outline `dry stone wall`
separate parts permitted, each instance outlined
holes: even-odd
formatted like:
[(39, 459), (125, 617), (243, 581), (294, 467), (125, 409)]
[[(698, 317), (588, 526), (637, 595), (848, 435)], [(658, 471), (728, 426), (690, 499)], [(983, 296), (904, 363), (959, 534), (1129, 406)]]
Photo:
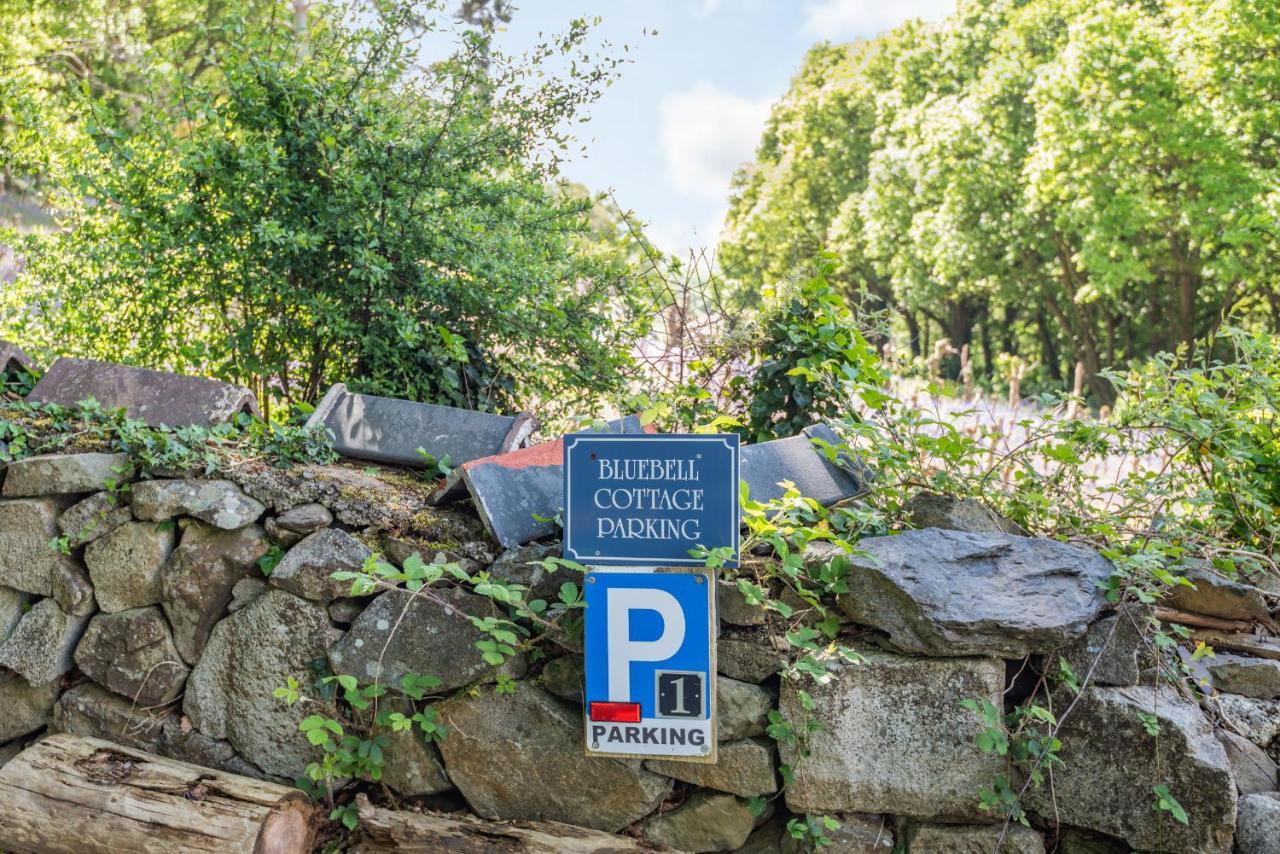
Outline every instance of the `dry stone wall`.
[[(554, 540), (501, 549), (467, 503), (436, 508), (429, 484), (406, 472), (344, 464), (280, 469), (252, 462), (208, 478), (137, 479), (126, 458), (96, 453), (29, 458), (8, 465), (0, 498), (0, 762), (46, 731), (91, 735), (209, 767), (292, 782), (318, 754), (297, 728), (305, 714), (338, 712), (330, 699), (288, 707), (272, 695), (291, 678), (306, 687), (330, 671), (395, 685), (404, 673), (431, 673), (443, 681), (430, 702), (450, 733), (438, 748), (411, 731), (392, 736), (383, 783), (400, 797), (467, 809), (488, 819), (552, 819), (610, 832), (629, 831), (658, 845), (694, 851), (798, 852), (811, 846), (785, 832), (788, 818), (807, 813), (837, 817), (829, 852), (1109, 851), (1274, 852), (1280, 818), (1275, 761), (1280, 752), (1280, 661), (1239, 651), (1210, 661), (1200, 699), (1157, 686), (1141, 629), (1142, 609), (1111, 610), (1098, 587), (1111, 570), (1089, 549), (1019, 536), (983, 517), (968, 532), (934, 528), (862, 542), (849, 592), (839, 603), (848, 640), (864, 661), (834, 668), (822, 684), (787, 682), (777, 675), (789, 655), (782, 627), (721, 582), (719, 659), (720, 761), (715, 765), (587, 758), (581, 738), (581, 651), (552, 645), (537, 656), (516, 656), (497, 671), (480, 656), (469, 615), (497, 614), (493, 601), (456, 586), (431, 602), (396, 591), (355, 598), (331, 573), (356, 569), (375, 551), (400, 564), (416, 552), (427, 562), (453, 561), (544, 594), (572, 577), (529, 563), (559, 553)], [(1074, 703), (1052, 789), (1029, 789), (1030, 827), (1004, 827), (980, 806), (979, 792), (1010, 771), (1004, 758), (977, 749), (983, 722), (960, 702), (980, 698), (999, 706), (1016, 699), (1020, 660), (1061, 655), (1090, 677), (1080, 697), (1055, 697), (1058, 710)], [(1277, 599), (1261, 589), (1207, 578), (1175, 603), (1187, 612), (1268, 621)], [(811, 715), (819, 726), (803, 746), (769, 738), (770, 713), (796, 724)], [(1153, 808), (1152, 786), (1163, 780), (1190, 815), (1184, 824)], [(973, 514), (951, 513), (931, 503), (936, 522), (954, 527)], [(416, 702), (393, 694), (386, 699), (408, 709)], [(810, 562), (835, 556), (814, 547)]]

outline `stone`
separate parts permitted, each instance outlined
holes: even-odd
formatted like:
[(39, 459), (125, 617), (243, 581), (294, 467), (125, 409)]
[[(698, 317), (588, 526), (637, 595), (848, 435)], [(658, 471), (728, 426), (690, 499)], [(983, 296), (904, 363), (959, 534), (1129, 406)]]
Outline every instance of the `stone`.
[(159, 525), (153, 522), (129, 522), (86, 546), (84, 557), (99, 605), (103, 611), (116, 612), (158, 603), (162, 600), (161, 571), (174, 549), (175, 535), (173, 524)]
[(1268, 620), (1269, 612), (1263, 592), (1254, 586), (1227, 579), (1203, 565), (1193, 565), (1183, 576), (1195, 586), (1174, 586), (1166, 595), (1163, 604), (1176, 609), (1232, 620)]
[(773, 818), (752, 832), (742, 847), (738, 849), (738, 854), (781, 854), (786, 850), (783, 846), (791, 839), (786, 826), (786, 818), (777, 814)]
[(1219, 691), (1263, 699), (1280, 698), (1280, 660), (1263, 659), (1231, 654), (1217, 653), (1213, 657), (1203, 660), (1215, 686)]
[(903, 651), (939, 656), (982, 654), (1014, 659), (1049, 651), (1082, 636), (1107, 605), (1099, 586), (1113, 574), (1112, 564), (1090, 549), (1042, 538), (924, 529), (892, 536), (861, 539), (848, 579), (849, 591), (837, 600), (842, 611), (852, 621), (888, 632), (891, 645)]
[(93, 453), (34, 455), (9, 463), (4, 481), (3, 492), (5, 496), (18, 497), (97, 492), (133, 478), (133, 467), (127, 454)]
[(638, 761), (585, 756), (584, 752), (581, 711), (568, 706), (537, 686), (524, 684), (508, 696), (487, 687), (458, 695), (435, 706), (448, 733), (439, 746), (448, 775), (475, 813), (485, 818), (514, 820), (536, 818), (567, 822), (614, 833), (653, 811), (669, 793), (672, 781), (643, 769)]
[(36, 364), (22, 348), (15, 344), (6, 340), (0, 339), (0, 371), (7, 376), (13, 376), (23, 372), (30, 373), (35, 373), (37, 369)]
[(367, 605), (369, 600), (365, 598), (357, 598), (345, 597), (334, 600), (327, 607), (327, 611), (332, 622), (348, 626), (355, 621)]
[(1059, 837), (1057, 850), (1054, 854), (1131, 854), (1131, 847), (1111, 837), (1074, 828), (1064, 828)]
[(415, 468), (425, 467), (427, 463), (417, 449), (422, 448), (436, 460), (445, 460), (454, 466), (479, 458), (508, 452), (523, 445), (538, 424), (531, 415), (504, 416), (472, 410), (350, 392), (342, 382), (330, 387), (307, 422), (309, 428), (326, 428), (333, 434), (335, 449), (344, 456)]
[(1141, 671), (1150, 664), (1143, 635), (1143, 628), (1147, 613), (1142, 608), (1125, 606), (1116, 613), (1103, 618), (1092, 624), (1083, 636), (1067, 645), (1061, 652), (1078, 679), (1082, 682), (1088, 674), (1089, 685), (1112, 686), (1124, 686), (1138, 684)]
[(851, 854), (890, 854), (894, 849), (894, 831), (886, 817), (878, 815), (854, 814), (835, 814), (834, 818), (841, 824), (836, 830), (825, 830), (827, 844), (819, 846), (810, 838), (796, 839), (787, 834), (783, 837), (780, 849), (783, 854)]
[(329, 510), (319, 503), (309, 503), (292, 508), (276, 517), (269, 518), (264, 522), (267, 533), (273, 541), (286, 548), (291, 547), (308, 535), (331, 525), (333, 521), (333, 517)]
[(30, 597), (22, 591), (0, 586), (0, 642), (5, 639), (20, 620), (28, 605)]
[(269, 545), (261, 528), (253, 526), (235, 531), (225, 531), (193, 520), (184, 526), (179, 544), (162, 570), (161, 577), (164, 612), (172, 627), (176, 646), (185, 662), (192, 665), (198, 660), (214, 624), (225, 615), (236, 583), (244, 578), (261, 576), (256, 563), (268, 551)]
[(0, 667), (6, 667), (16, 672), (33, 685), (44, 685), (67, 673), (73, 665), (74, 650), (88, 621), (88, 617), (68, 615), (62, 612), (54, 599), (42, 599), (23, 615), (18, 624), (0, 645)]
[(416, 797), (437, 794), (452, 788), (436, 747), (426, 742), (416, 727), (399, 732), (387, 732), (388, 744), (384, 751), (385, 760), (381, 782), (404, 797)]
[(546, 662), (541, 675), (543, 687), (556, 696), (564, 700), (580, 704), (584, 702), (584, 690), (585, 678), (583, 657), (579, 655), (569, 655)]
[(1218, 709), (1225, 720), (1241, 735), (1261, 747), (1266, 748), (1280, 736), (1280, 700), (1267, 700), (1232, 694), (1220, 694), (1217, 699)]
[(717, 583), (717, 611), (720, 621), (729, 625), (745, 627), (763, 625), (767, 620), (767, 611), (763, 605), (750, 603), (735, 581), (721, 579)]
[(479, 563), (441, 543), (420, 542), (414, 539), (388, 535), (383, 535), (382, 540), (382, 550), (386, 559), (395, 566), (403, 567), (406, 561), (415, 555), (424, 563), (434, 563), (439, 564), (455, 562), (472, 575), (484, 568)]
[(263, 504), (245, 494), (232, 482), (225, 480), (188, 479), (184, 480), (153, 480), (140, 482), (132, 487), (131, 503), (134, 516), (141, 520), (162, 521), (181, 515), (188, 515), (225, 530), (233, 530), (252, 524), (266, 511)]
[(94, 589), (87, 571), (73, 561), (67, 561), (53, 570), (51, 596), (63, 612), (75, 616), (89, 616), (97, 610), (97, 602)]
[(58, 528), (67, 539), (69, 548), (74, 549), (109, 533), (132, 519), (132, 512), (117, 493), (103, 491), (94, 494), (65, 509), (57, 521)]
[(1216, 735), (1224, 749), (1240, 794), (1244, 795), (1273, 790), (1277, 788), (1277, 766), (1263, 749), (1241, 736), (1226, 730), (1217, 730)]
[[(797, 684), (784, 679), (780, 700), (782, 716), (799, 728), (811, 714), (822, 728), (809, 736), (809, 755), (801, 761), (796, 747), (780, 744), (781, 761), (794, 767), (794, 783), (785, 790), (788, 808), (797, 813), (859, 812), (900, 814), (926, 818), (990, 820), (979, 808), (978, 792), (1006, 770), (1003, 758), (981, 752), (973, 741), (985, 728), (981, 718), (960, 706), (964, 699), (982, 699), (1001, 704), (1005, 672), (1004, 662), (988, 658), (918, 659), (865, 648), (861, 664), (841, 667), (826, 685)], [(806, 711), (799, 692), (808, 691), (816, 705), (812, 713)]]
[(313, 661), (324, 658), (333, 639), (325, 608), (281, 590), (271, 590), (243, 609), (218, 623), (188, 680), (182, 709), (198, 730), (216, 739), (225, 739), (239, 752), (268, 774), (294, 779), (305, 775), (306, 766), (320, 755), (297, 728), (301, 720), (311, 714), (337, 714), (326, 700), (285, 706), (272, 693), (291, 678), (307, 686), (314, 680)]
[(83, 673), (102, 685), (144, 707), (154, 707), (173, 702), (181, 693), (189, 672), (174, 646), (170, 628), (159, 608), (152, 606), (115, 613), (98, 614), (91, 620), (75, 652), (75, 661)]
[[(430, 510), (431, 485), (416, 478), (402, 477), (380, 477), (361, 466), (348, 464), (300, 465), (284, 468), (264, 462), (250, 462), (236, 467), (224, 474), (248, 494), (278, 514), (304, 504), (318, 503), (329, 509), (337, 521), (353, 528), (375, 527), (379, 529), (415, 533), (427, 527), (440, 528), (436, 523), (442, 516)], [(466, 539), (472, 530), (483, 536), (482, 527), (477, 519), (445, 513), (443, 517), (454, 530), (433, 532), (444, 536), (428, 536), (432, 539)]]
[(0, 500), (0, 584), (39, 596), (51, 596), (54, 574), (67, 565), (75, 563), (72, 558), (51, 547), (50, 543), (60, 536), (56, 522), (59, 508), (57, 502), (51, 499), (19, 499), (15, 500)]
[(1268, 792), (1248, 795), (1240, 799), (1238, 810), (1236, 833), (1236, 853), (1241, 854), (1280, 854), (1280, 792)]
[(232, 600), (227, 607), (228, 613), (233, 613), (249, 605), (270, 588), (264, 578), (248, 577), (237, 581), (231, 591)]
[(1280, 597), (1280, 574), (1263, 570), (1256, 570), (1244, 578), (1245, 582), (1254, 586), (1273, 597)]
[(765, 734), (768, 712), (775, 707), (774, 693), (758, 685), (729, 678), (721, 677), (716, 680), (716, 700), (717, 732), (719, 741), (735, 741), (739, 739)]
[(747, 797), (767, 795), (778, 791), (777, 775), (773, 743), (764, 739), (753, 738), (722, 743), (718, 747), (718, 755), (716, 763), (696, 763), (665, 760), (647, 760), (644, 765), (647, 769), (671, 778), (698, 786)]
[(347, 532), (336, 528), (325, 528), (309, 535), (288, 551), (275, 567), (268, 580), (271, 585), (308, 599), (326, 603), (350, 595), (352, 584), (350, 580), (343, 581), (332, 578), (333, 573), (343, 571), (352, 572), (359, 571), (372, 553), (370, 548)]
[[(203, 767), (213, 768), (235, 774), (261, 779), (267, 778), (260, 769), (240, 756), (229, 742), (211, 737), (193, 728), (187, 720), (175, 714), (165, 718), (157, 752), (163, 756)], [(281, 780), (291, 784), (293, 780)]]
[(645, 822), (642, 831), (645, 838), (655, 843), (668, 846), (679, 851), (698, 852), (735, 851), (744, 844), (755, 826), (755, 818), (744, 802), (731, 795), (708, 792), (694, 792), (682, 805), (669, 812), (656, 815)]
[(781, 498), (786, 493), (780, 482), (787, 481), (793, 483), (800, 494), (827, 506), (855, 497), (867, 491), (867, 471), (860, 462), (837, 450), (844, 444), (839, 436), (826, 424), (808, 426), (797, 436), (742, 446), (740, 453), (740, 476), (747, 483), (750, 499), (764, 503)]
[(717, 669), (720, 674), (740, 681), (757, 684), (777, 674), (787, 663), (787, 656), (776, 648), (765, 631), (722, 634), (717, 643)]
[(123, 408), (129, 418), (140, 420), (152, 426), (184, 427), (193, 425), (211, 426), (229, 421), (242, 413), (258, 415), (257, 401), (248, 389), (225, 382), (87, 359), (63, 357), (54, 362), (27, 396), (29, 402), (53, 403), (69, 407), (91, 398), (107, 409)]
[(504, 551), (488, 568), (490, 576), (504, 582), (518, 584), (527, 588), (526, 600), (542, 599), (548, 602), (556, 602), (560, 585), (566, 582), (581, 583), (581, 573), (564, 567), (558, 567), (550, 573), (536, 562), (553, 557), (561, 557), (561, 543), (541, 544), (533, 543)]
[[(561, 526), (554, 520), (563, 508), (563, 438), (553, 441), (469, 461), (457, 467), (433, 496), (434, 503), (444, 503), (469, 495), (486, 529), (496, 542), (507, 549), (556, 534)], [(606, 423), (604, 433), (638, 433), (647, 431), (633, 415)]]
[[(501, 615), (490, 599), (456, 588), (431, 588), (441, 602), (414, 595), (403, 589), (390, 590), (374, 598), (330, 652), (329, 659), (333, 673), (353, 675), (362, 682), (380, 681), (395, 690), (405, 675), (433, 675), (442, 680), (438, 692), (447, 692), (484, 678), (490, 678), (499, 670), (485, 662), (474, 643), (488, 637), (471, 623), (468, 616), (496, 616)], [(522, 674), (524, 666), (523, 656), (517, 656), (504, 665)]]
[(54, 681), (34, 686), (19, 675), (0, 672), (0, 708), (3, 712), (0, 716), (0, 744), (36, 731), (47, 725), (51, 719), (53, 707), (58, 697), (58, 686)]
[(929, 854), (1045, 854), (1045, 846), (1042, 838), (1038, 832), (1018, 824), (977, 826), (933, 824), (910, 822), (904, 834), (909, 851), (929, 852)]
[(19, 739), (0, 746), (0, 769), (19, 755), (28, 746), (25, 739)]
[(173, 712), (156, 713), (143, 709), (138, 703), (114, 693), (93, 682), (86, 682), (64, 691), (54, 708), (50, 730), (85, 737), (98, 738), (142, 750), (157, 752), (166, 721), (177, 718)]
[[(1024, 800), (1027, 808), (1065, 824), (1095, 830), (1121, 839), (1137, 850), (1205, 854), (1230, 852), (1236, 803), (1236, 788), (1227, 756), (1198, 705), (1165, 686), (1089, 687), (1080, 695), (1071, 714), (1061, 717), (1062, 764), (1054, 770), (1053, 787), (1031, 788)], [(1153, 809), (1152, 785), (1162, 782), (1187, 812), (1190, 823), (1183, 825), (1166, 812)], [(1155, 715), (1161, 732), (1151, 734), (1139, 715)]]
[(914, 528), (935, 528), (975, 533), (1001, 533), (1025, 535), (1025, 531), (1011, 521), (990, 510), (980, 500), (969, 498), (960, 498), (923, 491), (915, 494), (904, 506), (903, 510)]
[(328, 527), (333, 524), (333, 515), (326, 507), (317, 503), (309, 503), (296, 506), (285, 511), (276, 517), (275, 521), (280, 528), (304, 536)]

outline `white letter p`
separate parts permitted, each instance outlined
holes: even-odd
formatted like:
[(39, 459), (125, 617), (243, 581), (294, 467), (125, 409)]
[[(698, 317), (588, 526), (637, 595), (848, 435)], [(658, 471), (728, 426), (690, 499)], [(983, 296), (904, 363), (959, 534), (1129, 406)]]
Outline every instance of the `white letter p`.
[[(611, 702), (631, 702), (630, 679), (630, 664), (636, 661), (662, 661), (675, 655), (682, 645), (685, 635), (685, 621), (683, 611), (677, 599), (664, 590), (614, 588), (607, 590), (608, 660), (608, 695)], [(659, 613), (663, 622), (662, 633), (655, 641), (632, 641), (630, 637), (630, 611), (649, 610)]]

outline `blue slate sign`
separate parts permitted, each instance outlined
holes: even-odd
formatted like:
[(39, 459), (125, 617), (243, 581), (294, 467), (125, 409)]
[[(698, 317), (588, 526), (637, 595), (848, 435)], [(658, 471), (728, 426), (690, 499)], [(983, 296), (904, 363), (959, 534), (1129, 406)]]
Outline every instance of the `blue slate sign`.
[(592, 566), (705, 566), (705, 559), (692, 556), (690, 552), (700, 546), (710, 549), (729, 547), (733, 553), (726, 566), (737, 566), (739, 543), (739, 443), (737, 434), (618, 434), (578, 433), (565, 436), (564, 451), (564, 557)]
[(713, 573), (709, 571), (636, 572), (617, 570), (597, 570), (586, 574), (585, 585), (585, 731), (587, 754), (630, 757), (659, 756), (695, 762), (716, 762), (715, 687)]

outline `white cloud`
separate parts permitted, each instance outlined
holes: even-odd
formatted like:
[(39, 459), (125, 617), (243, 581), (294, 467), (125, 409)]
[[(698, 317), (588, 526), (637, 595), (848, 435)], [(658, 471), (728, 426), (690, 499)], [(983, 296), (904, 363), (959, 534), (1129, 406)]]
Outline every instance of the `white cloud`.
[(805, 7), (804, 32), (816, 38), (832, 40), (874, 36), (892, 28), (908, 18), (918, 17), (927, 20), (939, 20), (954, 12), (957, 0), (818, 0)]
[(771, 98), (754, 100), (729, 93), (704, 80), (687, 90), (666, 95), (659, 102), (659, 141), (666, 162), (669, 182), (682, 194), (718, 199), (726, 199), (731, 177), (738, 166), (751, 158), (769, 112)]

